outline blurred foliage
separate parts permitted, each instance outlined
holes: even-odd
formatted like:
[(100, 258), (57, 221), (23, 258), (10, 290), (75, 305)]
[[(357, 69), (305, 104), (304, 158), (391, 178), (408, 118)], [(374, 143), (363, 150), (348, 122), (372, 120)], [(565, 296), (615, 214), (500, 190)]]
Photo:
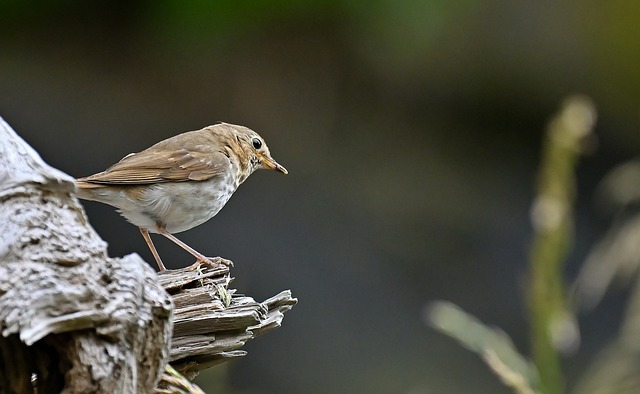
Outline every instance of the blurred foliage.
[(574, 176), (577, 156), (587, 144), (595, 119), (595, 108), (588, 99), (575, 97), (568, 100), (558, 116), (551, 121), (547, 135), (538, 181), (538, 192), (531, 213), (535, 232), (530, 265), (531, 279), (528, 296), (529, 301), (533, 363), (518, 353), (508, 336), (501, 331), (489, 328), (455, 306), (444, 302), (433, 303), (427, 313), (427, 321), (436, 329), (456, 339), (481, 356), (504, 383), (518, 393), (560, 394), (567, 391), (558, 352), (576, 352), (579, 341), (577, 314), (582, 310), (592, 310), (603, 298), (606, 291), (616, 278), (633, 287), (619, 332), (599, 354), (595, 356), (572, 390), (576, 394), (629, 394), (640, 392), (640, 347), (637, 343), (640, 333), (640, 216), (636, 206), (640, 199), (640, 166), (635, 160), (613, 170), (601, 183), (600, 201), (610, 207), (618, 207), (616, 220), (604, 238), (596, 244), (584, 263), (575, 284), (566, 289), (563, 267), (573, 235), (573, 222), (572, 215), (576, 181)]
[(517, 394), (533, 394), (539, 392), (539, 379), (537, 371), (532, 362), (521, 355), (507, 334), (496, 328), (491, 328), (485, 325), (453, 304), (441, 301), (431, 303), (425, 312), (425, 320), (436, 329), (460, 341), (464, 346), (480, 355), (487, 364), (500, 378), (504, 384), (512, 388)]
[(640, 212), (637, 207), (640, 200), (640, 164), (636, 159), (616, 168), (607, 175), (600, 185), (599, 202), (613, 213), (614, 220), (608, 232), (591, 250), (573, 286), (572, 298), (576, 311), (590, 312), (596, 309), (616, 282), (631, 289), (618, 333), (613, 337), (592, 361), (576, 386), (574, 394), (630, 394), (640, 392), (640, 347), (637, 342), (640, 337)]
[[(577, 341), (577, 327), (566, 305), (563, 272), (563, 267), (573, 234), (573, 208), (575, 197), (575, 170), (578, 156), (588, 141), (595, 122), (595, 108), (588, 98), (575, 96), (567, 99), (557, 116), (550, 122), (545, 139), (538, 179), (538, 188), (531, 212), (534, 234), (530, 265), (529, 305), (531, 326), (531, 342), (535, 369), (528, 368), (528, 362), (521, 357), (508, 339), (469, 317), (462, 318), (462, 312), (458, 312), (458, 319), (452, 319), (453, 311), (449, 306), (449, 313), (442, 313), (442, 306), (433, 310), (429, 317), (433, 325), (441, 331), (460, 340), (473, 350), (482, 354), (484, 359), (501, 378), (518, 393), (561, 394), (564, 385), (558, 351), (574, 348)], [(499, 359), (501, 368), (496, 368), (494, 359)], [(494, 354), (495, 358), (489, 359), (486, 354)], [(539, 375), (539, 382), (531, 377)]]
[(574, 348), (577, 341), (577, 329), (566, 304), (563, 273), (568, 252), (573, 236), (573, 216), (576, 184), (575, 175), (578, 156), (584, 148), (591, 135), (596, 118), (595, 109), (590, 100), (582, 97), (572, 97), (567, 99), (560, 112), (550, 123), (543, 146), (543, 155), (538, 177), (537, 193), (531, 212), (534, 234), (530, 266), (530, 291), (528, 295), (532, 333), (531, 341), (534, 360), (541, 377), (541, 391), (546, 394), (559, 394), (564, 391), (560, 363), (556, 350), (566, 351)]
[[(623, 318), (620, 330), (598, 354), (593, 359), (579, 379), (572, 393), (577, 394), (631, 394), (640, 392), (640, 347), (637, 342), (640, 335), (640, 288), (637, 274), (632, 282), (633, 290), (630, 295), (626, 311)], [(636, 227), (635, 243), (640, 242), (640, 227)], [(609, 260), (601, 260), (600, 265), (609, 265)], [(602, 281), (606, 282), (608, 278), (604, 277)]]

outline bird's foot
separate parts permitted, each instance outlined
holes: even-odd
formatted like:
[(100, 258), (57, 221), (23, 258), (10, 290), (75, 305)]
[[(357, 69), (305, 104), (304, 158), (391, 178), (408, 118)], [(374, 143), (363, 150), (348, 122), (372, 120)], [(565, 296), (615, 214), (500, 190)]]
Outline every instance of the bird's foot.
[(203, 265), (207, 265), (211, 267), (216, 269), (221, 268), (232, 267), (234, 266), (233, 261), (219, 257), (207, 257), (206, 259), (202, 259), (198, 258), (194, 264), (189, 267), (189, 271), (197, 270)]
[(211, 262), (212, 262), (216, 264), (221, 264), (229, 267), (233, 267), (235, 265), (234, 264), (231, 260), (225, 259), (221, 257), (217, 256), (219, 257), (212, 257), (208, 258), (210, 263)]

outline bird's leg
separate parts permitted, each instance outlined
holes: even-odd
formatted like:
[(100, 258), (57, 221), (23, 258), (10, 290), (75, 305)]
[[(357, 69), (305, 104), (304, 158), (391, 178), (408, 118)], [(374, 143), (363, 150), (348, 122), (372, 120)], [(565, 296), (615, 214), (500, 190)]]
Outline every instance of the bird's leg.
[(221, 267), (220, 263), (227, 266), (232, 265), (232, 262), (228, 260), (220, 258), (211, 259), (205, 256), (189, 246), (185, 243), (170, 233), (163, 227), (157, 224), (156, 228), (159, 234), (164, 236), (191, 254), (197, 259), (197, 263), (202, 263), (210, 265), (217, 268)]
[(153, 255), (160, 270), (161, 271), (165, 271), (166, 269), (153, 243), (147, 230), (143, 228), (139, 228), (140, 231), (143, 237), (147, 243)]

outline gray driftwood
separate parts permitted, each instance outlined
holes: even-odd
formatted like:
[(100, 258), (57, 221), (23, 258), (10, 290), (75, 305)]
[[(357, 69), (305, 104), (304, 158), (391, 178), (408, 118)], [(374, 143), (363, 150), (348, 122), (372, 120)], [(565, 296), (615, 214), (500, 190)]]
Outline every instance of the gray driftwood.
[(199, 392), (167, 364), (170, 360), (178, 371), (190, 376), (205, 368), (245, 354), (240, 348), (247, 340), (280, 324), (284, 313), (297, 302), (287, 290), (260, 304), (228, 289), (229, 273), (227, 268), (196, 267), (157, 274), (136, 254), (111, 259), (106, 252), (106, 245), (88, 224), (81, 206), (73, 196), (73, 181), (71, 177), (49, 166), (0, 117), (0, 393), (110, 393)]

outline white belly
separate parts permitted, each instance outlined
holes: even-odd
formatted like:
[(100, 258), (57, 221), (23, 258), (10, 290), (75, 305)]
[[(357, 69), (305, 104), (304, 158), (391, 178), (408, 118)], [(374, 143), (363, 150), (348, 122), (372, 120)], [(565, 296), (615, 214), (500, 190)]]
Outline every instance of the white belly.
[(134, 225), (145, 228), (151, 232), (157, 232), (156, 227), (157, 223), (164, 225), (166, 230), (170, 233), (177, 233), (191, 229), (209, 220), (219, 212), (231, 197), (236, 188), (231, 185), (223, 188), (219, 185), (214, 188), (207, 182), (190, 183), (185, 182), (181, 183), (168, 183), (156, 185), (150, 188), (143, 196), (139, 209), (126, 212), (120, 208), (121, 214)]
[(78, 194), (81, 198), (102, 202), (116, 207), (121, 215), (131, 223), (139, 227), (144, 228), (153, 233), (157, 233), (156, 226), (161, 224), (169, 233), (177, 233), (188, 230), (207, 221), (217, 214), (227, 202), (238, 186), (233, 182), (225, 182), (218, 178), (207, 181), (194, 182), (161, 183), (149, 186), (145, 191), (138, 195), (140, 200), (134, 200), (135, 197), (123, 190), (116, 190), (109, 188), (104, 188), (80, 190)]

